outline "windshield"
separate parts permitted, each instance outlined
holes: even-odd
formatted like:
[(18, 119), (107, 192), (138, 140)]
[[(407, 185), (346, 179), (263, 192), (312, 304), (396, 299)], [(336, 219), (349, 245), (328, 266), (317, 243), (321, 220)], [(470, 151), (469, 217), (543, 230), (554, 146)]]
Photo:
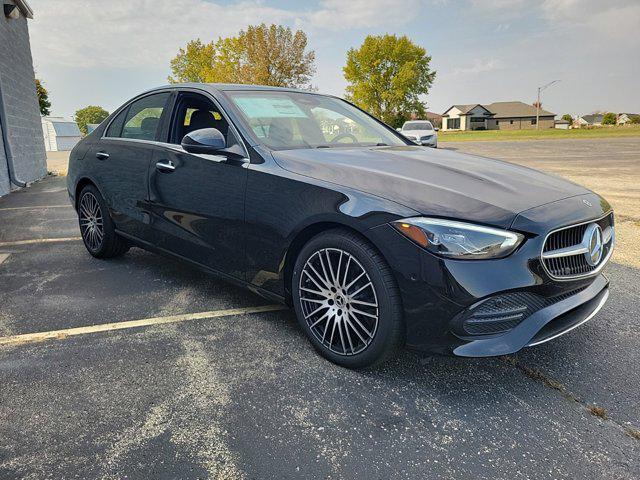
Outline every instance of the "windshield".
[(426, 121), (413, 121), (411, 122), (406, 122), (403, 127), (402, 130), (432, 130), (433, 128), (432, 124), (430, 122)]
[(291, 92), (267, 91), (229, 91), (225, 92), (241, 112), (246, 122), (262, 142), (270, 148), (277, 150), (308, 148), (328, 148), (354, 146), (394, 146), (407, 145), (402, 139), (369, 116), (346, 102), (336, 98), (321, 95)]

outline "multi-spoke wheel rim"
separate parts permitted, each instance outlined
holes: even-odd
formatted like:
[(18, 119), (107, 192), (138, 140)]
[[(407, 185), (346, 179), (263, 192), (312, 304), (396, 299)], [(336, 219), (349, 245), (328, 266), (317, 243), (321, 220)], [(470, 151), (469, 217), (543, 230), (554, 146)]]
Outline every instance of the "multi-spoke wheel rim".
[(81, 198), (79, 210), (79, 216), (81, 233), (84, 241), (88, 248), (92, 251), (96, 251), (100, 249), (104, 236), (104, 227), (101, 209), (96, 197), (91, 193), (87, 192)]
[(339, 355), (355, 355), (366, 349), (376, 335), (379, 314), (377, 297), (372, 281), (363, 266), (348, 252), (335, 248), (327, 248), (315, 252), (304, 265), (299, 282), (299, 292), (302, 314), (314, 337), (326, 348)]

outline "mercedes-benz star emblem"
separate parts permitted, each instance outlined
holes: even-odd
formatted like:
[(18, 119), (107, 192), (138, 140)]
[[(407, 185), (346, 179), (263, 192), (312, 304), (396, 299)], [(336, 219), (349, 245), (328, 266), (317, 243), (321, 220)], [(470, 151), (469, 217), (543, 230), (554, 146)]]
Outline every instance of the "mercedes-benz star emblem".
[(597, 224), (593, 223), (588, 226), (583, 237), (583, 243), (587, 248), (588, 251), (585, 254), (586, 261), (591, 266), (595, 266), (599, 264), (603, 254), (603, 236), (601, 227)]

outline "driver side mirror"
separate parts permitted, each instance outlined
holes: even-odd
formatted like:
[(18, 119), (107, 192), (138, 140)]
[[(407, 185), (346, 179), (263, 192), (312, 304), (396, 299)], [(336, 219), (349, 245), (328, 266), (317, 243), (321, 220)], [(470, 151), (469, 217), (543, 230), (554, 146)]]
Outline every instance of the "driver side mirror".
[(206, 128), (193, 131), (184, 136), (181, 142), (181, 145), (184, 150), (190, 153), (199, 154), (217, 154), (226, 148), (226, 140), (223, 134), (218, 129), (212, 128)]
[(438, 132), (440, 129), (441, 128), (436, 127), (435, 126), (434, 131)]

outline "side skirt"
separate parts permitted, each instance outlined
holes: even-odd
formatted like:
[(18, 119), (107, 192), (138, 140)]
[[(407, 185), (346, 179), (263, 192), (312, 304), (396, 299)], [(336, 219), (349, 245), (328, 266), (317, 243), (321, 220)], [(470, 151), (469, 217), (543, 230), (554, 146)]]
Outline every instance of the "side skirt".
[(182, 261), (219, 278), (227, 282), (249, 290), (261, 296), (266, 299), (279, 303), (286, 304), (285, 297), (274, 293), (263, 288), (255, 286), (255, 285), (219, 271), (183, 256), (157, 246), (149, 242), (140, 239), (136, 237), (116, 229), (117, 234), (130, 241), (137, 246), (145, 250)]

